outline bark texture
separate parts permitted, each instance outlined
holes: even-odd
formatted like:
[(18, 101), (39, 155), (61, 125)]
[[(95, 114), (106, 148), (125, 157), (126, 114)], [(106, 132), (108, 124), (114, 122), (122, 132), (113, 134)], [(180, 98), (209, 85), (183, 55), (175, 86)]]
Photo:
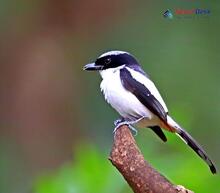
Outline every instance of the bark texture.
[(182, 186), (178, 186), (174, 185), (167, 179), (153, 168), (148, 162), (146, 162), (133, 137), (131, 133), (129, 128), (125, 125), (119, 127), (115, 133), (113, 146), (110, 155), (109, 159), (112, 163), (119, 171), (123, 176), (132, 189), (136, 193), (192, 193), (192, 191), (187, 190)]

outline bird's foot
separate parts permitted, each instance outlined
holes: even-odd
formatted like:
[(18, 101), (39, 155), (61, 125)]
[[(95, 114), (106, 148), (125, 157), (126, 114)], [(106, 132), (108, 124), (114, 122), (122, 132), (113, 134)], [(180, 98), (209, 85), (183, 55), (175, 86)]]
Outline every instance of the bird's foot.
[(134, 136), (136, 136), (138, 132), (137, 129), (135, 129), (132, 125), (136, 124), (136, 123), (142, 119), (144, 118), (139, 119), (134, 121), (127, 121), (124, 119), (119, 119), (115, 121), (114, 120), (115, 127), (113, 133), (115, 133), (117, 129), (123, 125), (127, 125), (132, 132), (133, 134), (134, 132)]
[(137, 136), (138, 132), (138, 130), (134, 127), (130, 125), (128, 125), (129, 129), (130, 129), (134, 136)]
[[(125, 121), (122, 117), (121, 119), (118, 119), (114, 121), (114, 125), (116, 126), (121, 123)], [(120, 126), (121, 126), (121, 125), (120, 124)]]
[(114, 127), (113, 133), (115, 133), (117, 129), (123, 125), (129, 125), (128, 121), (126, 121), (122, 118), (123, 119), (118, 119), (114, 121), (115, 129)]

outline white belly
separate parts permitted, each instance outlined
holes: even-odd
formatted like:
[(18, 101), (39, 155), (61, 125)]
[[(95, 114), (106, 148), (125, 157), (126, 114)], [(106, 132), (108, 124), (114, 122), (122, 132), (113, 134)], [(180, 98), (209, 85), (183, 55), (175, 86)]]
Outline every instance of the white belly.
[(119, 70), (115, 70), (114, 73), (112, 70), (111, 75), (107, 76), (106, 77), (106, 73), (103, 80), (100, 86), (106, 100), (122, 117), (128, 120), (133, 121), (138, 119), (142, 117), (146, 118), (140, 122), (141, 123), (136, 126), (146, 127), (147, 126), (152, 126), (156, 124), (155, 122), (157, 118), (157, 117), (148, 110), (132, 93), (124, 89), (124, 88), (121, 83), (120, 77)]

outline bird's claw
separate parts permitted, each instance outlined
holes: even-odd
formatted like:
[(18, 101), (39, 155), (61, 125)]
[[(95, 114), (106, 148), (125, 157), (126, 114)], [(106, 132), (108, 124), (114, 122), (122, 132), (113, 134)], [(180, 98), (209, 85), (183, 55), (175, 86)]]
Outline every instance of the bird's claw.
[(132, 121), (126, 121), (122, 119), (117, 119), (119, 120), (114, 121), (115, 127), (113, 131), (114, 134), (117, 130), (117, 129), (123, 125), (127, 125), (129, 128), (134, 134), (134, 136), (136, 136), (138, 132), (133, 126), (130, 126), (136, 122)]
[(119, 119), (115, 121), (114, 120), (115, 127), (113, 131), (113, 133), (115, 133), (117, 129), (123, 125), (128, 125), (129, 126), (128, 122), (126, 121), (124, 121)]
[(122, 119), (118, 119), (114, 121), (114, 124), (117, 128), (117, 125), (121, 123), (122, 122), (124, 121)]
[(137, 136), (138, 132), (138, 130), (132, 126), (130, 125), (128, 125), (129, 129), (132, 131), (134, 136)]

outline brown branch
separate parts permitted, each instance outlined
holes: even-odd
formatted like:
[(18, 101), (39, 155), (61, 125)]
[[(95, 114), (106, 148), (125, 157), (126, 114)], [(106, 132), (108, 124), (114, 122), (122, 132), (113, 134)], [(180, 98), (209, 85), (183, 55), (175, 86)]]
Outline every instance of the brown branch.
[(145, 161), (143, 156), (141, 152), (137, 146), (135, 141), (131, 133), (129, 128), (125, 125), (124, 125), (117, 129), (114, 138), (114, 143), (110, 155), (109, 159), (112, 163), (119, 171), (123, 176), (135, 193), (192, 193), (191, 191), (187, 190), (182, 186), (175, 186), (170, 182), (163, 176), (153, 168)]

